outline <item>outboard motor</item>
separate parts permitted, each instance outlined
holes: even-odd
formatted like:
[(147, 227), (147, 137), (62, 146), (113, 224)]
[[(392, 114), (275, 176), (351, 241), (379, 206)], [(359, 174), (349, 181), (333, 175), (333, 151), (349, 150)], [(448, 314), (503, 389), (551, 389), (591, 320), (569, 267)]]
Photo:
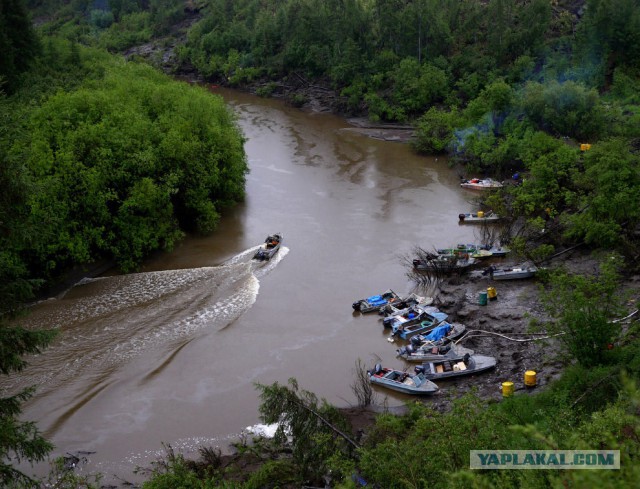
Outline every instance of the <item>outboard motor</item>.
[(410, 344), (415, 347), (417, 347), (420, 345), (421, 341), (419, 337), (418, 338), (419, 334), (418, 336), (414, 336), (410, 338)]
[(397, 349), (397, 355), (399, 356), (404, 354), (408, 354), (407, 355), (412, 353), (415, 351), (412, 345), (407, 345)]
[(413, 263), (414, 268), (416, 268), (421, 265), (421, 260), (417, 259), (415, 259), (414, 258)]
[(388, 328), (392, 327), (393, 321), (393, 317), (388, 317), (383, 319), (383, 326), (387, 328)]
[(360, 301), (357, 301), (352, 304), (353, 309), (356, 311), (360, 311)]
[(459, 216), (459, 221), (462, 222), (463, 222), (466, 216), (464, 215), (466, 214), (460, 213)]
[(419, 365), (414, 368), (416, 374), (424, 373), (425, 371), (425, 366), (423, 365)]

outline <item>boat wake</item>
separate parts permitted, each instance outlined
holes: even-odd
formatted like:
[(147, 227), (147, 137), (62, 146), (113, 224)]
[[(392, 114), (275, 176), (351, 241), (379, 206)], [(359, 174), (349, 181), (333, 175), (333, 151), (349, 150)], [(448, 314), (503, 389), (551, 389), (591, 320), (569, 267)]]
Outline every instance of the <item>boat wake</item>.
[(51, 345), (40, 354), (27, 358), (29, 366), (22, 373), (2, 378), (0, 389), (4, 394), (12, 394), (28, 386), (37, 386), (37, 397), (44, 396), (64, 383), (81, 375), (89, 375), (104, 379), (121, 366), (144, 352), (165, 347), (174, 349), (203, 331), (222, 330), (230, 326), (254, 304), (259, 291), (260, 279), (274, 269), (289, 251), (284, 247), (268, 263), (251, 260), (257, 246), (235, 256), (218, 266), (176, 270), (148, 272), (81, 280), (61, 298), (40, 302), (21, 323), (31, 329), (57, 329), (59, 334)]

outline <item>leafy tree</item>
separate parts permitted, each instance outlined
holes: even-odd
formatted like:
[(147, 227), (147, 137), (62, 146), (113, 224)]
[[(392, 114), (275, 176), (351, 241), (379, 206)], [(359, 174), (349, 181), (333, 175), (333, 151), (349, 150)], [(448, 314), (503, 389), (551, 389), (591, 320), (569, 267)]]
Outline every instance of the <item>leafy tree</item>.
[(563, 83), (554, 81), (544, 84), (530, 82), (525, 86), (522, 98), (522, 106), (526, 115), (542, 129), (560, 135), (580, 138), (584, 140), (596, 137), (601, 134), (604, 128), (604, 114), (602, 105), (596, 90), (588, 88), (582, 84), (571, 81)]
[(578, 46), (581, 59), (597, 59), (606, 69), (610, 76), (617, 67), (624, 66), (636, 68), (640, 67), (640, 11), (637, 0), (588, 0), (584, 19), (579, 26)]
[(408, 114), (419, 112), (430, 106), (436, 102), (444, 98), (448, 90), (448, 82), (446, 73), (442, 70), (430, 64), (425, 64), (421, 66), (415, 59), (409, 58), (402, 60), (393, 75), (394, 83), (394, 99)]
[(429, 154), (434, 154), (441, 153), (447, 150), (452, 142), (454, 137), (454, 131), (461, 121), (461, 117), (456, 110), (446, 111), (431, 107), (418, 121), (415, 139), (412, 144), (417, 151)]
[(29, 196), (30, 220), (39, 226), (39, 240), (31, 247), (30, 258), (34, 269), (52, 278), (71, 264), (88, 263), (99, 258), (115, 258), (125, 271), (132, 269), (150, 252), (157, 249), (170, 249), (186, 230), (207, 233), (216, 227), (222, 208), (242, 198), (247, 167), (240, 134), (233, 118), (222, 101), (202, 89), (174, 82), (144, 66), (131, 64), (119, 65), (112, 60), (89, 61), (111, 67), (104, 79), (87, 80), (82, 88), (69, 92), (61, 92), (51, 97), (32, 113), (28, 124), (29, 138), (18, 139), (11, 150), (22, 157), (37, 180), (38, 190)]
[(556, 215), (572, 204), (577, 190), (574, 180), (578, 171), (579, 163), (579, 152), (577, 148), (569, 146), (543, 132), (528, 129), (520, 138), (520, 146), (518, 152), (518, 160), (522, 161), (527, 172), (526, 176), (519, 186), (512, 189), (514, 197), (513, 208), (517, 214), (529, 217), (536, 217), (545, 216), (545, 209), (550, 209), (551, 214)]
[(0, 153), (0, 187), (2, 191), (0, 195), (0, 298), (0, 318), (15, 314), (22, 305), (33, 296), (34, 289), (38, 286), (38, 282), (29, 278), (27, 265), (21, 255), (22, 250), (28, 246), (32, 232), (26, 223), (28, 214), (26, 203), (30, 190), (30, 182), (18, 158), (13, 158), (10, 154), (11, 141), (15, 136), (15, 130), (19, 120), (16, 109), (4, 95), (0, 92)]
[(112, 12), (98, 9), (95, 9), (90, 12), (91, 23), (97, 27), (101, 29), (109, 27), (114, 21), (114, 16)]
[(507, 115), (514, 109), (513, 105), (515, 98), (514, 90), (505, 81), (498, 79), (485, 86), (477, 97), (468, 104), (464, 112), (466, 118), (472, 124), (480, 123), (489, 124), (495, 135), (501, 134), (502, 125)]
[(113, 14), (114, 18), (119, 23), (123, 16), (129, 14), (140, 11), (140, 7), (138, 0), (108, 0), (108, 4)]
[(559, 339), (573, 359), (586, 368), (597, 366), (611, 360), (607, 347), (614, 342), (620, 331), (620, 324), (610, 322), (614, 317), (622, 312), (621, 305), (624, 299), (619, 292), (619, 273), (620, 261), (613, 255), (602, 261), (598, 276), (591, 277), (580, 275), (572, 275), (560, 270), (550, 274), (549, 288), (543, 294), (545, 306), (554, 321), (547, 324), (547, 331), (553, 334), (560, 334)]
[(585, 170), (583, 176), (575, 179), (580, 183), (581, 195), (575, 201), (575, 205), (580, 211), (568, 218), (571, 226), (567, 233), (573, 238), (582, 239), (595, 246), (615, 248), (627, 251), (636, 247), (635, 229), (637, 221), (640, 217), (640, 197), (638, 191), (640, 187), (640, 158), (627, 141), (620, 139), (613, 139), (596, 145), (584, 155)]

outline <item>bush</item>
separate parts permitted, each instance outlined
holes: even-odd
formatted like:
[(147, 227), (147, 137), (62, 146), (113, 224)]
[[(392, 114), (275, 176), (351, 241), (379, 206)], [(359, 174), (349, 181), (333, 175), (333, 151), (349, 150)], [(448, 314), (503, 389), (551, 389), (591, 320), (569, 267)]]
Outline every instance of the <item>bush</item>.
[(450, 111), (442, 110), (432, 107), (418, 120), (415, 137), (412, 143), (413, 148), (418, 152), (430, 154), (436, 154), (444, 152), (450, 147), (454, 137), (454, 131), (460, 121), (460, 116), (458, 112), (455, 108)]
[(547, 326), (547, 331), (552, 334), (556, 334), (570, 356), (581, 365), (588, 368), (611, 362), (609, 347), (617, 337), (620, 331), (620, 324), (610, 322), (613, 317), (621, 312), (622, 298), (618, 289), (619, 277), (618, 273), (619, 261), (615, 256), (609, 256), (601, 264), (599, 274), (594, 277), (569, 274), (561, 270), (556, 271), (550, 275), (549, 287), (544, 293), (543, 297), (546, 309), (553, 319)]
[(185, 231), (210, 232), (217, 224), (220, 208), (243, 197), (245, 176), (247, 170), (242, 139), (232, 116), (222, 101), (201, 88), (175, 82), (146, 66), (94, 60), (107, 72), (104, 79), (87, 80), (81, 89), (52, 96), (32, 113), (29, 123), (29, 137), (13, 148), (16, 154), (22, 153), (39, 185), (38, 192), (30, 196), (31, 219), (40, 224), (39, 242), (32, 245), (31, 254), (39, 271), (44, 269), (43, 263), (51, 263), (52, 271), (72, 264), (89, 262), (100, 257), (114, 257), (124, 270), (131, 270), (151, 251), (171, 248)]
[(604, 131), (604, 113), (597, 91), (577, 82), (569, 81), (562, 83), (553, 81), (544, 84), (530, 82), (525, 86), (521, 101), (523, 110), (527, 116), (541, 128), (559, 135), (573, 137), (584, 140), (595, 138)]

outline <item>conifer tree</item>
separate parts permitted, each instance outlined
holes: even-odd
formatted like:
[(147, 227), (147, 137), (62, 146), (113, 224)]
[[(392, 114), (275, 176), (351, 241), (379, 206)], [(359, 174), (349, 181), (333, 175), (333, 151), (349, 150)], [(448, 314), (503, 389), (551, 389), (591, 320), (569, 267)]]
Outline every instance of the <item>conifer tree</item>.
[(18, 75), (26, 70), (38, 52), (39, 48), (38, 40), (32, 27), (31, 21), (23, 0), (0, 0), (0, 87), (4, 81), (6, 92), (12, 92), (17, 88), (18, 80)]
[[(11, 320), (15, 319), (24, 303), (32, 298), (37, 282), (28, 278), (27, 268), (19, 255), (29, 235), (24, 212), (28, 185), (18, 163), (8, 156), (9, 135), (6, 126), (0, 128), (0, 219), (0, 373), (5, 375), (22, 370), (27, 365), (23, 355), (37, 353), (50, 342), (54, 335), (53, 331), (32, 331), (11, 325)], [(52, 450), (52, 445), (41, 436), (34, 422), (22, 421), (20, 417), (22, 404), (32, 395), (33, 389), (29, 388), (0, 399), (0, 487), (11, 487), (15, 483), (23, 487), (36, 486), (36, 482), (15, 467), (15, 463), (22, 461), (39, 462)], [(11, 108), (4, 96), (0, 93), (0, 120), (8, 124), (11, 120)]]

